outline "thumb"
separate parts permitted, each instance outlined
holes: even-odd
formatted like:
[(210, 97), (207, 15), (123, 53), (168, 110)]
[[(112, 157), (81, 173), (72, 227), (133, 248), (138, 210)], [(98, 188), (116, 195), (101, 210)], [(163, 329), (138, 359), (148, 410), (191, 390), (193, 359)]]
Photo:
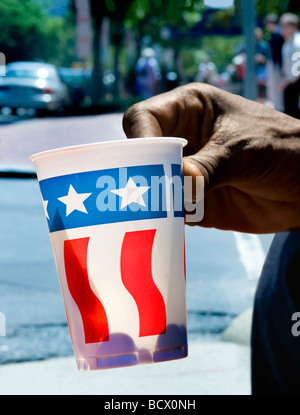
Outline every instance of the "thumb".
[(196, 176), (204, 176), (205, 190), (206, 193), (224, 184), (229, 179), (229, 168), (230, 164), (228, 162), (230, 157), (228, 149), (224, 146), (213, 142), (208, 142), (199, 152), (191, 156), (184, 157), (183, 164), (183, 172), (184, 176), (192, 176), (195, 181)]

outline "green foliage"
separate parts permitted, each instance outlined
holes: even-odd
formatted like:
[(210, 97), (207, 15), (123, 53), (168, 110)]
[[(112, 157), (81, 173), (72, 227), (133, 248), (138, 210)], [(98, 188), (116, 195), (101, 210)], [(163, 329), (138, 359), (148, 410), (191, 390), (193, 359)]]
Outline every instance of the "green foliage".
[[(256, 6), (257, 16), (262, 20), (266, 15), (270, 13), (274, 13), (280, 15), (288, 11), (290, 12), (299, 13), (299, 0), (256, 0)], [(235, 0), (235, 7), (239, 14), (240, 13), (242, 1), (248, 1), (246, 0)]]
[(216, 65), (219, 71), (224, 71), (233, 58), (235, 54), (235, 49), (243, 40), (243, 36), (226, 37), (224, 36), (216, 36), (210, 37), (208, 36), (203, 38), (202, 43), (202, 49), (206, 51), (207, 55), (211, 58)]
[(230, 64), (235, 54), (235, 49), (238, 44), (242, 42), (243, 38), (242, 36), (236, 36), (232, 37), (224, 36), (206, 36), (201, 39), (201, 44), (199, 41), (198, 47), (194, 46), (187, 46), (182, 48), (184, 73), (189, 76), (194, 76), (197, 72), (199, 64), (204, 61), (205, 58), (210, 58), (216, 65), (220, 73), (224, 71), (229, 63)]
[(112, 0), (105, 0), (105, 6), (107, 10), (107, 12), (112, 13), (114, 13), (116, 10), (116, 1)]
[(256, 1), (257, 5), (257, 14), (258, 16), (263, 18), (264, 17), (268, 14), (271, 13), (279, 14), (280, 12), (280, 1), (278, 0), (258, 0)]
[(290, 12), (299, 14), (300, 16), (299, 0), (256, 0), (257, 8), (257, 14), (259, 17), (263, 17), (267, 14), (270, 13), (274, 13), (278, 15), (280, 15), (286, 12)]
[(71, 59), (73, 53), (74, 31), (71, 20), (48, 16), (41, 6), (40, 0), (1, 0), (0, 5), (0, 51), (6, 55), (7, 61), (26, 60), (33, 60), (37, 59), (64, 64)]
[(204, 7), (204, 3), (203, 0), (175, 0), (171, 1), (157, 0), (133, 0), (127, 15), (127, 22), (131, 27), (135, 27), (136, 23), (139, 22), (155, 21), (156, 25), (155, 29), (157, 30), (166, 25), (180, 27), (184, 30), (198, 22)]

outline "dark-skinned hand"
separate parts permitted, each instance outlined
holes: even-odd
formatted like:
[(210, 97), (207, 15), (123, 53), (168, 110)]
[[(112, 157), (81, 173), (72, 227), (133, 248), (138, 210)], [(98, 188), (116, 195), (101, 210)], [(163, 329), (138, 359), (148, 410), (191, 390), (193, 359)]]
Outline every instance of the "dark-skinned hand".
[(128, 138), (166, 136), (187, 138), (188, 144), (185, 149), (184, 167), (184, 175), (194, 177), (203, 175), (205, 180), (205, 215), (199, 226), (253, 233), (273, 233), (300, 228), (300, 121), (261, 104), (250, 101), (206, 84), (192, 83), (136, 104), (127, 110), (123, 119), (123, 127)]

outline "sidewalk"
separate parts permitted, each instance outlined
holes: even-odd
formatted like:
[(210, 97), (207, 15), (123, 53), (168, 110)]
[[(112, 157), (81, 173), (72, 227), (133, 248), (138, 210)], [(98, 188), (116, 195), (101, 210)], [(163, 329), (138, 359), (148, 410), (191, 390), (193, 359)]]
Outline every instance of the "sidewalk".
[(189, 354), (187, 358), (167, 362), (88, 372), (78, 372), (74, 357), (51, 359), (44, 361), (6, 365), (0, 366), (0, 395), (13, 395), (17, 394), (28, 395), (36, 394), (57, 395), (67, 394), (72, 395), (197, 395), (250, 395), (250, 352), (249, 341), (252, 310), (247, 310), (235, 319), (222, 335), (220, 340), (189, 340)]
[(13, 395), (17, 394), (28, 395), (34, 394), (59, 395), (65, 394), (72, 395), (116, 395), (120, 394), (127, 395), (250, 395), (249, 361), (250, 351), (248, 346), (222, 341), (205, 342), (193, 341), (189, 345), (189, 356), (184, 359), (167, 362), (90, 372), (78, 372), (73, 357), (54, 359), (38, 362), (7, 365), (0, 367), (0, 395)]

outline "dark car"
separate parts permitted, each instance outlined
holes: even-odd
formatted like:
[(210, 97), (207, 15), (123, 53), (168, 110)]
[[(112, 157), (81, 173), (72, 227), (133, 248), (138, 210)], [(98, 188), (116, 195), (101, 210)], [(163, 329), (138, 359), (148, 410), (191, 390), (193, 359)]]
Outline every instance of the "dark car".
[(77, 107), (83, 104), (86, 96), (88, 95), (88, 86), (91, 76), (91, 71), (86, 69), (61, 67), (58, 69), (61, 79), (68, 89), (69, 94), (70, 98), (71, 106)]

